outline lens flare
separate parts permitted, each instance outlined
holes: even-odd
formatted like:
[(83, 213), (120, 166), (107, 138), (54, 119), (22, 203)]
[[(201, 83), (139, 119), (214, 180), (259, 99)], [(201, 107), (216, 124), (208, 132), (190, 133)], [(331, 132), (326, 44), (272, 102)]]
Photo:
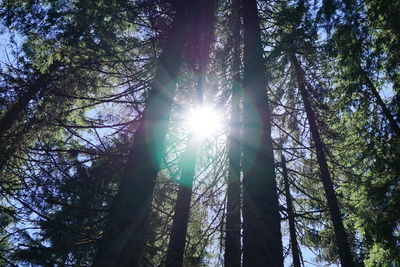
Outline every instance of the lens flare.
[(210, 138), (216, 135), (218, 131), (222, 128), (221, 115), (218, 111), (208, 106), (202, 106), (193, 109), (190, 111), (187, 120), (186, 125), (188, 129), (192, 135), (199, 139), (205, 139)]

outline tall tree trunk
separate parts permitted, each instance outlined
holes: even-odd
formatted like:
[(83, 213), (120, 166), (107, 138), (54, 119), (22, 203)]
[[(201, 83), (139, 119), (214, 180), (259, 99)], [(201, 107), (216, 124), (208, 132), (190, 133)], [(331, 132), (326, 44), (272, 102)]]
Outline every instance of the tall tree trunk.
[(399, 125), (394, 118), (391, 112), (387, 107), (385, 103), (379, 94), (374, 84), (366, 72), (362, 69), (360, 70), (362, 71), (364, 78), (365, 82), (370, 91), (375, 98), (376, 103), (380, 106), (384, 115), (389, 122), (390, 125), (392, 129), (396, 134), (396, 135), (400, 136), (400, 129)]
[(240, 235), (241, 228), (240, 207), (241, 209), (240, 196), (241, 191), (240, 178), (240, 123), (239, 102), (240, 98), (239, 85), (235, 84), (232, 89), (233, 93), (232, 97), (231, 114), (231, 122), (229, 138), (228, 158), (229, 162), (228, 187), (227, 188), (227, 203), (226, 226), (225, 248), (224, 261), (226, 267), (239, 267), (241, 264), (241, 233)]
[(202, 105), (204, 95), (206, 80), (206, 74), (209, 61), (211, 46), (214, 35), (214, 23), (215, 17), (214, 13), (216, 0), (203, 0), (201, 1), (195, 1), (191, 14), (191, 37), (189, 40), (189, 63), (191, 62), (194, 66), (195, 71), (197, 74), (196, 103), (198, 105)]
[(301, 267), (299, 248), (298, 244), (297, 239), (295, 224), (294, 210), (293, 207), (292, 198), (290, 192), (290, 188), (289, 181), (286, 164), (286, 160), (283, 154), (282, 155), (281, 160), (283, 179), (284, 179), (285, 193), (287, 207), (287, 211), (289, 224), (290, 239), (292, 252), (293, 262), (293, 266), (296, 267)]
[[(190, 212), (190, 206), (193, 182), (195, 174), (195, 164), (198, 144), (194, 137), (189, 136), (189, 142), (185, 152), (182, 157), (181, 176), (180, 180), (173, 221), (166, 259), (166, 267), (178, 267), (183, 266), (184, 251), (188, 224)], [(196, 66), (197, 82), (195, 100), (195, 105), (202, 105), (204, 96), (204, 88), (206, 84), (206, 74), (212, 40), (214, 24), (214, 14), (215, 0), (203, 0), (196, 3), (196, 10), (193, 10), (194, 14), (194, 18), (191, 22), (191, 28), (195, 29), (195, 34), (194, 39), (190, 39), (191, 45), (197, 45), (199, 46), (195, 53), (194, 61)]]
[(243, 194), (244, 198), (243, 213), (243, 262), (245, 267), (272, 266), (270, 267), (283, 266), (283, 255), (280, 224), (279, 206), (275, 176), (268, 97), (266, 91), (266, 81), (259, 21), (256, 0), (243, 0), (244, 46), (244, 79), (243, 83), (244, 91), (243, 168), (244, 175), (243, 180)]
[(333, 224), (340, 261), (343, 267), (355, 266), (353, 264), (352, 254), (348, 243), (347, 236), (343, 223), (342, 217), (332, 181), (328, 167), (327, 162), (323, 148), (324, 146), (317, 126), (314, 112), (311, 106), (304, 76), (304, 72), (293, 52), (290, 56), (291, 63), (294, 68), (298, 86), (304, 105), (313, 141), (315, 146), (320, 172), (320, 177), (322, 181), (327, 200), (331, 218)]
[(189, 216), (193, 182), (195, 173), (195, 165), (197, 146), (195, 140), (189, 140), (189, 143), (182, 157), (181, 166), (181, 177), (179, 181), (179, 188), (175, 208), (167, 254), (166, 263), (165, 267), (178, 267), (183, 266), (183, 260), (184, 252)]
[(110, 218), (105, 229), (104, 235), (97, 252), (93, 266), (138, 266), (144, 250), (146, 228), (154, 189), (162, 152), (176, 86), (176, 79), (179, 73), (186, 32), (185, 22), (187, 18), (186, 14), (190, 6), (184, 1), (177, 1), (177, 10), (168, 39), (164, 45), (162, 54), (159, 59), (157, 72), (154, 79), (142, 120), (135, 134), (134, 144), (130, 151), (124, 172), (122, 176), (118, 192), (112, 204), (110, 212)]
[(240, 33), (240, 14), (239, 9), (240, 5), (240, 1), (236, 0), (233, 7), (234, 16), (233, 44), (232, 81), (231, 90), (232, 94), (231, 107), (231, 113), (228, 152), (229, 167), (227, 191), (227, 203), (226, 228), (224, 262), (225, 267), (241, 267), (241, 225), (240, 210), (241, 206), (240, 195), (241, 191), (240, 176), (240, 159), (241, 155), (240, 144), (240, 97), (241, 93), (240, 86), (241, 82), (240, 73), (240, 46), (241, 42)]

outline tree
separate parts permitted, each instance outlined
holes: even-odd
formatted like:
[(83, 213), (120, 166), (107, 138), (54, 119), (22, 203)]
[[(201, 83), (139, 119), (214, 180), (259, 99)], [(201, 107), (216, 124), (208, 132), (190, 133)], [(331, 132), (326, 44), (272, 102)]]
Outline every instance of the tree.
[[(30, 202), (37, 203), (36, 212), (40, 215), (36, 222), (40, 229), (33, 239), (26, 231), (22, 236), (21, 249), (14, 252), (12, 258), (21, 263), (32, 263), (40, 266), (59, 265), (89, 265), (93, 260), (97, 246), (99, 233), (103, 231), (111, 200), (119, 180), (120, 174), (119, 170), (123, 164), (122, 157), (96, 160), (89, 168), (77, 160), (79, 154), (73, 153), (67, 157), (61, 153), (46, 157), (57, 161), (57, 168), (44, 170), (40, 175), (40, 183), (33, 184), (36, 190), (41, 190), (45, 192), (38, 200), (35, 194), (31, 194)], [(64, 172), (69, 166), (71, 161), (75, 164), (73, 166), (77, 172), (71, 177)], [(53, 177), (59, 177), (55, 181)]]
[[(357, 266), (395, 265), (399, 263), (400, 187), (399, 126), (400, 104), (398, 4), (394, 1), (356, 0), (223, 1), (143, 0), (139, 1), (101, 0), (8, 0), (0, 3), (1, 44), (0, 67), (0, 265), (156, 266), (165, 264), (173, 266), (276, 266), (318, 263)], [(197, 124), (199, 132), (213, 124), (214, 116), (220, 118), (217, 132), (201, 142), (194, 142), (196, 132), (188, 124)], [(191, 109), (213, 106), (216, 111), (199, 118), (191, 118)], [(312, 250), (316, 257), (300, 253)]]
[[(126, 15), (125, 20), (131, 20), (136, 14), (136, 5), (126, 5), (122, 1), (118, 4), (114, 2), (108, 4), (109, 8), (106, 10), (100, 1), (86, 1), (82, 0), (67, 5), (61, 10), (59, 2), (55, 1), (47, 7), (40, 1), (34, 5), (23, 1), (7, 1), (1, 11), (4, 24), (26, 38), (22, 44), (22, 49), (15, 51), (9, 56), (11, 62), (5, 66), (8, 71), (2, 82), (6, 84), (7, 92), (4, 92), (5, 105), (2, 109), (0, 123), (0, 147), (7, 152), (0, 160), (0, 170), (16, 154), (36, 141), (35, 135), (45, 131), (49, 123), (53, 126), (68, 117), (68, 111), (69, 107), (77, 104), (84, 94), (81, 89), (86, 87), (86, 99), (99, 92), (99, 87), (104, 86), (108, 83), (94, 67), (123, 55), (119, 52), (117, 32), (126, 27), (126, 21), (117, 19), (105, 20), (98, 19), (117, 14), (121, 10), (122, 6), (132, 8), (132, 15)], [(51, 123), (46, 113), (57, 114), (56, 118), (52, 118)], [(103, 72), (107, 69), (107, 64), (103, 64)], [(29, 23), (25, 20), (28, 15), (31, 19)], [(85, 8), (86, 4), (91, 5), (92, 9)], [(131, 38), (130, 42), (134, 42), (136, 38)]]
[(144, 247), (147, 219), (150, 208), (162, 150), (174, 94), (176, 87), (175, 80), (178, 75), (184, 42), (186, 29), (184, 25), (187, 17), (188, 4), (178, 1), (175, 6), (176, 12), (170, 34), (164, 45), (163, 51), (159, 59), (157, 72), (152, 83), (152, 87), (143, 116), (135, 135), (133, 146), (128, 156), (125, 170), (121, 178), (120, 187), (111, 207), (110, 218), (105, 230), (103, 239), (98, 250), (94, 263), (95, 266), (108, 266), (113, 265), (126, 266), (139, 263)]
[[(397, 97), (397, 87), (398, 76), (393, 72), (398, 66), (398, 53), (397, 48), (398, 38), (396, 32), (396, 24), (382, 7), (392, 11), (397, 9), (384, 1), (378, 7), (374, 1), (349, 2), (339, 1), (337, 10), (336, 23), (334, 30), (328, 41), (326, 46), (329, 57), (333, 58), (332, 64), (335, 88), (330, 103), (334, 103), (335, 111), (343, 119), (334, 123), (342, 138), (342, 144), (336, 147), (334, 151), (340, 164), (346, 167), (346, 186), (342, 187), (345, 194), (351, 192), (352, 197), (346, 202), (353, 216), (351, 221), (355, 228), (361, 236), (360, 240), (362, 253), (360, 257), (367, 266), (373, 266), (380, 262), (393, 262), (397, 256), (387, 256), (398, 254), (398, 250), (394, 244), (398, 238), (393, 234), (398, 223), (397, 214), (390, 204), (397, 201), (392, 193), (398, 189), (394, 184), (399, 180), (398, 157), (392, 151), (398, 149), (398, 104), (393, 104)], [(389, 92), (387, 87), (394, 87)]]
[(334, 226), (337, 245), (342, 266), (353, 266), (353, 262), (351, 253), (342, 219), (338, 202), (334, 189), (332, 181), (323, 149), (323, 144), (316, 124), (315, 115), (310, 105), (308, 93), (307, 93), (304, 81), (304, 75), (295, 55), (293, 53), (290, 57), (293, 66), (302, 100), (303, 100), (311, 132), (317, 155), (318, 162), (321, 174), (321, 178), (324, 188), (332, 221)]
[(240, 68), (241, 41), (240, 34), (240, 1), (235, 1), (232, 5), (232, 23), (234, 26), (231, 38), (233, 42), (232, 61), (231, 74), (232, 72), (231, 93), (231, 116), (230, 121), (228, 157), (229, 157), (229, 169), (227, 191), (226, 226), (225, 245), (224, 264), (228, 267), (237, 267), (241, 265), (241, 206), (241, 183), (240, 178), (241, 168), (240, 157), (241, 159), (240, 136), (240, 131), (241, 127), (240, 116), (241, 81)]
[(292, 197), (290, 193), (290, 188), (289, 181), (286, 164), (286, 160), (283, 154), (282, 153), (281, 161), (283, 178), (284, 180), (285, 194), (287, 207), (287, 211), (289, 223), (290, 238), (293, 260), (293, 266), (296, 267), (300, 267), (300, 257), (299, 248), (297, 240), (296, 230), (295, 223), (295, 219), (292, 201)]
[(179, 180), (179, 187), (174, 212), (173, 221), (167, 255), (166, 262), (166, 267), (183, 266), (183, 259), (186, 237), (187, 228), (189, 216), (191, 199), (192, 194), (193, 180), (195, 176), (195, 166), (197, 147), (195, 140), (190, 140), (186, 149), (182, 156), (181, 167), (182, 172), (181, 177)]
[[(190, 207), (193, 183), (195, 176), (196, 157), (199, 144), (192, 132), (188, 138), (188, 143), (182, 156), (181, 169), (181, 177), (179, 181), (179, 187), (174, 211), (174, 215), (166, 261), (166, 267), (183, 266), (183, 260), (186, 237), (190, 212)], [(193, 17), (191, 22), (192, 28), (196, 28), (195, 25), (199, 25), (194, 39), (189, 37), (188, 45), (189, 55), (193, 56), (192, 60), (195, 66), (195, 71), (198, 78), (196, 89), (195, 105), (203, 106), (203, 92), (206, 85), (206, 74), (209, 61), (209, 55), (212, 41), (214, 21), (214, 12), (215, 0), (208, 0), (198, 4), (192, 13)], [(200, 19), (200, 15), (206, 15), (199, 24), (197, 19)], [(194, 51), (190, 51), (194, 48), (198, 48)]]
[(260, 25), (257, 10), (256, 0), (246, 0), (242, 2), (243, 8), (244, 42), (244, 75), (243, 86), (244, 90), (243, 143), (243, 195), (244, 199), (243, 212), (243, 266), (283, 266), (282, 242), (281, 238), (279, 209), (273, 157), (268, 99), (265, 88), (266, 86), (265, 69), (263, 61), (263, 53), (260, 32)]

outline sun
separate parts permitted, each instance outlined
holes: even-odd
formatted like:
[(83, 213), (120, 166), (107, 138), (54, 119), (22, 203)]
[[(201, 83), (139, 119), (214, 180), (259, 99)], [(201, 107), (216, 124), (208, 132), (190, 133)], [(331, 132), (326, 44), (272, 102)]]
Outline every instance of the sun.
[(209, 106), (204, 105), (194, 108), (188, 112), (188, 116), (186, 122), (186, 126), (191, 134), (198, 139), (202, 140), (213, 137), (218, 133), (218, 131), (222, 129), (221, 113), (217, 110)]

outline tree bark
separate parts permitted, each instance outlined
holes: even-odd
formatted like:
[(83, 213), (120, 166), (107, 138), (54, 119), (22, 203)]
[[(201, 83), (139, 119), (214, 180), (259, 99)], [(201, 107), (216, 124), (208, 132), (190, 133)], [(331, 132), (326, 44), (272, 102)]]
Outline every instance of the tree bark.
[(195, 165), (197, 146), (194, 140), (189, 140), (189, 143), (182, 157), (181, 176), (179, 183), (179, 188), (176, 202), (175, 209), (168, 248), (165, 267), (178, 267), (183, 266), (183, 260), (187, 229), (189, 219), (190, 207), (193, 183), (195, 172)]
[(244, 93), (243, 152), (243, 194), (244, 198), (243, 213), (243, 266), (248, 267), (269, 266), (274, 267), (283, 265), (283, 255), (280, 224), (279, 206), (275, 176), (268, 97), (266, 91), (266, 82), (260, 28), (256, 0), (243, 0), (244, 46), (244, 79), (243, 83)]
[(105, 229), (104, 235), (96, 254), (93, 266), (139, 266), (145, 244), (145, 236), (151, 203), (162, 152), (176, 86), (176, 79), (179, 73), (186, 32), (185, 24), (188, 5), (185, 1), (179, 1), (177, 5), (177, 11), (172, 25), (170, 34), (163, 47), (163, 51), (159, 59), (158, 67), (144, 113), (143, 117), (135, 134), (134, 144), (130, 151), (124, 172), (122, 176), (118, 192), (112, 204), (110, 212), (110, 218)]
[(304, 72), (297, 60), (296, 55), (292, 54), (290, 56), (291, 63), (294, 68), (295, 73), (298, 86), (304, 105), (313, 141), (315, 146), (320, 172), (320, 176), (324, 189), (326, 195), (331, 218), (333, 224), (340, 261), (343, 267), (347, 267), (354, 266), (351, 251), (348, 243), (347, 236), (343, 223), (342, 216), (340, 212), (339, 205), (334, 188), (328, 167), (327, 162), (323, 148), (324, 146), (320, 136), (314, 112), (310, 104), (308, 91), (306, 89), (306, 83), (304, 77)]
[(233, 47), (232, 78), (231, 93), (232, 91), (230, 128), (229, 137), (228, 152), (229, 168), (227, 190), (226, 232), (225, 241), (224, 267), (241, 267), (241, 220), (240, 216), (241, 204), (240, 197), (241, 193), (240, 174), (240, 159), (241, 155), (240, 142), (240, 97), (241, 93), (240, 86), (241, 82), (240, 73), (240, 19), (239, 8), (240, 1), (236, 0), (233, 7), (235, 25), (233, 31)]
[(290, 239), (292, 252), (293, 262), (293, 266), (296, 267), (301, 267), (299, 248), (298, 244), (297, 239), (295, 224), (294, 210), (293, 207), (292, 198), (290, 192), (290, 188), (289, 181), (286, 164), (286, 160), (283, 154), (282, 155), (281, 160), (282, 170), (284, 182), (285, 189), (285, 193), (287, 208), (288, 217), (289, 225)]

